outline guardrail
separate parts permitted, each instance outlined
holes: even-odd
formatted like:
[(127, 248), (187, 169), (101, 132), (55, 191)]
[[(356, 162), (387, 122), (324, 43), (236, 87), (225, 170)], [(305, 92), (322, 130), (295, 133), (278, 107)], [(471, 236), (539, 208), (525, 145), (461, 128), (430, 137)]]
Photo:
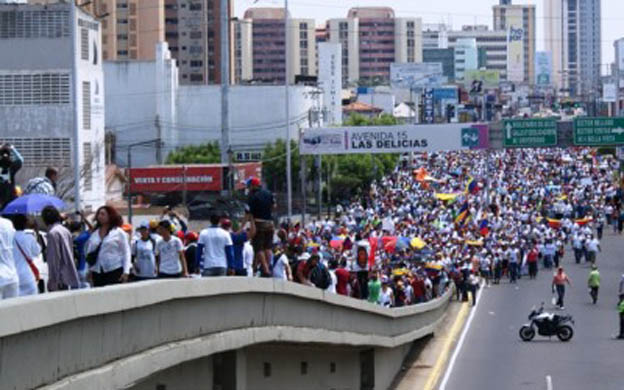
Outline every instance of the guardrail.
[(156, 281), (14, 299), (0, 302), (0, 381), (2, 389), (111, 389), (122, 388), (169, 367), (216, 353), (265, 342), (308, 342), (359, 346), (396, 347), (430, 334), (443, 316), (451, 295), (450, 291), (440, 298), (423, 304), (393, 309), (385, 308), (362, 301), (324, 292), (318, 289), (273, 279), (239, 278), (214, 278), (209, 279)]

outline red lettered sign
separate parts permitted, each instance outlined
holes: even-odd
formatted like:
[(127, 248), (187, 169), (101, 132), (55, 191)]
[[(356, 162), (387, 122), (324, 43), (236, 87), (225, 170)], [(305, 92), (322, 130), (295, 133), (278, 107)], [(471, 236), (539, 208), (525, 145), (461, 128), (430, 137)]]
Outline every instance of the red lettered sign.
[(171, 167), (160, 167), (134, 168), (130, 170), (131, 192), (169, 192), (184, 191), (185, 187), (187, 191), (222, 191), (222, 168), (215, 166), (173, 166)]

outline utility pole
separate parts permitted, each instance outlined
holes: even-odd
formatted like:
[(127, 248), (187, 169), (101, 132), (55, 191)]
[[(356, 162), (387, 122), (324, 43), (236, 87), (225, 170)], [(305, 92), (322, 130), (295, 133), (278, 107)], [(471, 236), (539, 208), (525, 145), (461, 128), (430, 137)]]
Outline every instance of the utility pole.
[(285, 51), (285, 105), (286, 127), (286, 158), (287, 192), (287, 212), (289, 222), (292, 218), (292, 191), (291, 142), (290, 109), (289, 71), (290, 64), (289, 55), (289, 25), (288, 4), (288, 0), (284, 0), (284, 17)]
[(71, 29), (73, 58), (72, 63), (72, 71), (71, 75), (72, 79), (73, 97), (72, 101), (73, 109), (73, 133), (74, 137), (72, 145), (73, 149), (72, 154), (74, 169), (74, 179), (75, 183), (74, 194), (74, 199), (76, 211), (81, 211), (81, 184), (80, 147), (79, 143), (80, 127), (80, 122), (78, 116), (79, 109), (78, 96), (81, 96), (81, 92), (79, 89), (78, 68), (77, 42), (76, 38), (77, 32), (77, 18), (76, 3), (72, 0), (70, 8), (70, 18), (72, 25)]
[[(229, 151), (231, 146), (230, 131), (229, 104), (230, 63), (229, 38), (229, 26), (230, 22), (229, 17), (229, 0), (220, 0), (220, 46), (221, 62), (220, 66), (221, 80), (221, 139), (220, 147), (221, 161), (222, 166), (229, 166)], [(229, 190), (229, 185), (225, 187)]]

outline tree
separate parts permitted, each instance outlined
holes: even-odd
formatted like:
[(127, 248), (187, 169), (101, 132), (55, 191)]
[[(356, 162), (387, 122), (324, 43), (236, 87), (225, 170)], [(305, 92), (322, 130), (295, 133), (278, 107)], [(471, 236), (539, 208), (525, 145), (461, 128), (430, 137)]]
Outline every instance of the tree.
[(166, 164), (204, 164), (221, 163), (221, 153), (219, 144), (216, 140), (215, 142), (203, 144), (197, 146), (193, 145), (179, 148), (169, 154), (166, 160)]

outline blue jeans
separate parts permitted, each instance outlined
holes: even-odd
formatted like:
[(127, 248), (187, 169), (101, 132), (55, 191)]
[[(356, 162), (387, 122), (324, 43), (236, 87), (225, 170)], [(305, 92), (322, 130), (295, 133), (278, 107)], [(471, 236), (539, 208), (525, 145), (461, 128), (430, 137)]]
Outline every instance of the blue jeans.
[(202, 276), (205, 277), (211, 277), (226, 276), (226, 271), (228, 270), (224, 267), (213, 267), (211, 268), (207, 268), (202, 271)]
[(510, 281), (511, 283), (515, 283), (517, 278), (518, 267), (518, 263), (514, 262), (510, 262), (509, 265), (509, 271)]

